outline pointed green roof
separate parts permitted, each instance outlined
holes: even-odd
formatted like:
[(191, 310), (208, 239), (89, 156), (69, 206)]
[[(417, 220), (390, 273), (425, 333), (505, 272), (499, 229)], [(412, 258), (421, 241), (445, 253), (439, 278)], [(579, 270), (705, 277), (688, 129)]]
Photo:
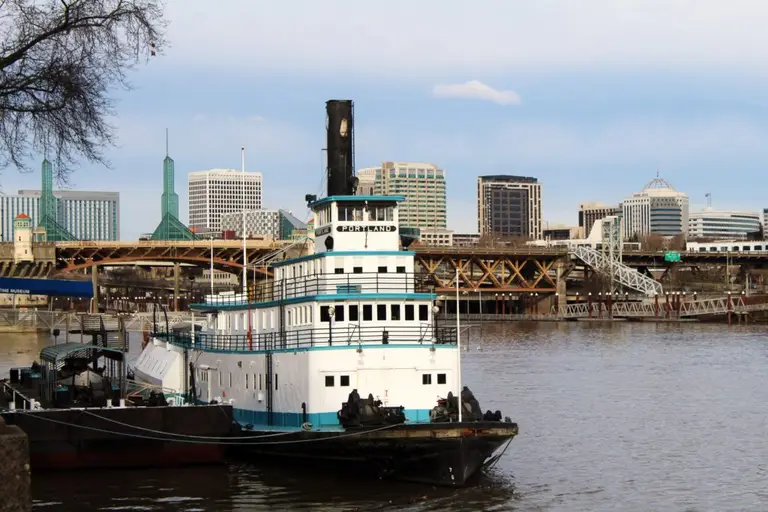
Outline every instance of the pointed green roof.
[(154, 240), (174, 240), (189, 241), (196, 240), (197, 236), (185, 225), (169, 212), (165, 214), (165, 215), (158, 226), (153, 233), (151, 239)]
[(54, 219), (47, 215), (46, 215), (40, 220), (39, 227), (45, 228), (45, 240), (49, 242), (54, 242), (73, 241), (78, 240), (69, 231)]

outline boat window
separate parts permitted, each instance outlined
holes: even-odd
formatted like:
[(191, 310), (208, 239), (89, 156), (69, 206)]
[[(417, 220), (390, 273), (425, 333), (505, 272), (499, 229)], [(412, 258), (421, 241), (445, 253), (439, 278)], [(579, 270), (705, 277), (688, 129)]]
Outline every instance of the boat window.
[(406, 273), (406, 267), (404, 266), (397, 266), (396, 268), (396, 272), (399, 273)]
[(308, 313), (309, 313), (308, 318), (308, 323), (312, 323), (313, 321), (313, 309), (310, 307), (309, 306)]
[(229, 372), (229, 386), (231, 389), (232, 385), (232, 374), (233, 373)]
[(437, 374), (437, 384), (446, 384), (447, 381), (445, 373), (441, 373)]
[(419, 320), (422, 321), (428, 321), (428, 315), (429, 311), (428, 309), (428, 305), (419, 305)]
[(334, 385), (334, 376), (325, 376), (325, 386), (328, 387), (333, 387)]
[(425, 385), (431, 385), (432, 381), (432, 375), (427, 373), (422, 375), (422, 384)]
[(343, 267), (341, 268), (335, 268), (334, 271), (335, 274), (344, 274), (344, 269)]
[(246, 373), (245, 376), (245, 389), (249, 389), (249, 374)]
[(387, 273), (387, 267), (385, 266), (379, 266), (378, 269), (378, 273)]
[(349, 386), (350, 384), (350, 380), (348, 375), (344, 375), (340, 376), (340, 386), (345, 387)]
[(344, 321), (345, 319), (344, 309), (345, 309), (343, 305), (335, 305), (334, 308), (335, 308), (335, 312), (334, 319), (337, 321)]
[(406, 304), (404, 307), (405, 319), (406, 321), (410, 321), (414, 320), (414, 305), (410, 304)]
[(263, 390), (262, 389), (262, 375), (260, 372), (258, 380), (259, 384), (259, 391)]
[(377, 304), (377, 320), (387, 320), (386, 313), (386, 305), (381, 304)]
[(363, 267), (353, 267), (353, 273), (358, 274), (364, 273), (363, 272)]
[(359, 319), (359, 313), (358, 306), (356, 305), (350, 305), (349, 308), (349, 321), (353, 322), (357, 322)]
[(253, 386), (254, 390), (256, 388), (257, 378), (257, 374), (254, 373), (252, 377), (253, 377)]
[(278, 375), (276, 372), (274, 376), (275, 378), (275, 390), (279, 389), (278, 388)]
[(391, 305), (391, 320), (395, 321), (399, 321), (401, 319), (400, 316), (400, 305), (396, 304), (392, 304), (394, 305)]
[(329, 310), (329, 306), (321, 306), (320, 309), (320, 321), (323, 322), (329, 322), (330, 320)]
[(364, 305), (363, 306), (363, 320), (366, 321), (371, 321), (373, 320), (372, 305), (368, 304)]

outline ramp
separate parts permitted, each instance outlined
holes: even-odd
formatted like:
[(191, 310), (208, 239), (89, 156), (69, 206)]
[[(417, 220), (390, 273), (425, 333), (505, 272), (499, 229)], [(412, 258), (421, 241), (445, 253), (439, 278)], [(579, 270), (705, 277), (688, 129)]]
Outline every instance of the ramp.
[(642, 274), (618, 261), (612, 260), (605, 255), (590, 247), (584, 246), (576, 246), (571, 248), (569, 252), (571, 256), (578, 259), (596, 271), (605, 275), (612, 276), (614, 280), (623, 286), (639, 292), (649, 297), (663, 294), (662, 284), (647, 276)]
[[(658, 305), (653, 302), (617, 302), (611, 305), (611, 317), (616, 318), (691, 318), (702, 316), (710, 316), (725, 315), (729, 313), (740, 314), (768, 310), (768, 303), (746, 304), (742, 297), (721, 297), (708, 299), (680, 302), (679, 310), (661, 301)], [(609, 311), (606, 304), (595, 301), (590, 303), (586, 302), (581, 302), (560, 307), (553, 307), (552, 311), (560, 318), (567, 319), (609, 317)]]

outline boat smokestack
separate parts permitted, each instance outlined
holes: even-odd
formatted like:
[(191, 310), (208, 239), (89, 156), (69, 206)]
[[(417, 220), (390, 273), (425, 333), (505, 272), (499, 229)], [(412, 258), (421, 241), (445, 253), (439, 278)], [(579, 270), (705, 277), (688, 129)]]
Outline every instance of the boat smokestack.
[(330, 100), (326, 102), (327, 122), (327, 196), (352, 195), (356, 193), (358, 180), (355, 176), (354, 157), (354, 105), (352, 100)]

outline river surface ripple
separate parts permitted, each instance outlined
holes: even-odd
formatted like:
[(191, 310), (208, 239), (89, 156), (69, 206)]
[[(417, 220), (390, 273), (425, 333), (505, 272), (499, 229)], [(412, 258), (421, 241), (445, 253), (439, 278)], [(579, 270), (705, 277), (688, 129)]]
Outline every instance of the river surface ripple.
[[(668, 324), (511, 323), (485, 325), (464, 342), (463, 380), (475, 393), (484, 409), (499, 409), (519, 423), (521, 433), (492, 472), (474, 486), (456, 491), (393, 483), (352, 481), (324, 474), (286, 471), (244, 464), (167, 470), (111, 471), (32, 475), (36, 510), (177, 510), (181, 511), (228, 510), (396, 510), (645, 511), (654, 510), (705, 511), (768, 510), (768, 406), (768, 346), (765, 326), (734, 326), (698, 324)], [(9, 367), (28, 363), (48, 340), (32, 336), (3, 334), (0, 338), (0, 376), (6, 375)]]

